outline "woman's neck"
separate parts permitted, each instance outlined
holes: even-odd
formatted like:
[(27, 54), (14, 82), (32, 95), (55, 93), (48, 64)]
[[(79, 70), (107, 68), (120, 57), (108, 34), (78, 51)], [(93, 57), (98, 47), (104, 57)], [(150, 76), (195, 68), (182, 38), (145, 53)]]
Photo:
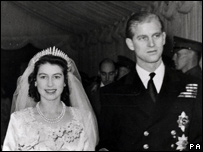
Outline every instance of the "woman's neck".
[(39, 106), (42, 112), (45, 113), (49, 114), (60, 113), (62, 109), (63, 106), (61, 101), (59, 100), (49, 101), (45, 101), (43, 100), (39, 102)]

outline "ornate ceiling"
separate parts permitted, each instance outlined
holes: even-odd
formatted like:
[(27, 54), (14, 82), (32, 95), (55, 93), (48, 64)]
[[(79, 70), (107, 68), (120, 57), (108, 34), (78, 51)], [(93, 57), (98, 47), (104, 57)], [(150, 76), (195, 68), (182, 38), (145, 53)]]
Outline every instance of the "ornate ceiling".
[(117, 22), (121, 21), (130, 16), (134, 12), (138, 11), (142, 9), (147, 9), (151, 6), (154, 1), (9, 1), (28, 12), (59, 28), (69, 33), (85, 33), (95, 29), (98, 29), (106, 26), (113, 25), (117, 24)]

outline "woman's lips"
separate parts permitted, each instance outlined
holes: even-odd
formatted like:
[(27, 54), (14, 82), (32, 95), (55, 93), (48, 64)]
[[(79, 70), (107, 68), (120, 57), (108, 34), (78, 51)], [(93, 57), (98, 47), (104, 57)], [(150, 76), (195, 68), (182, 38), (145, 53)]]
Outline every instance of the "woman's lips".
[(55, 93), (56, 91), (56, 89), (45, 89), (45, 92), (51, 94)]

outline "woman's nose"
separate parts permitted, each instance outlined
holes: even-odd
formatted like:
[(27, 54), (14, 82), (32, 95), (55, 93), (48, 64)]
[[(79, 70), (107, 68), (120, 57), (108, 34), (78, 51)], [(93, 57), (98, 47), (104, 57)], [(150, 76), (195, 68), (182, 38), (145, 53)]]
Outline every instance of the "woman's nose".
[(48, 81), (48, 85), (49, 87), (53, 86), (53, 82), (51, 78), (49, 78)]

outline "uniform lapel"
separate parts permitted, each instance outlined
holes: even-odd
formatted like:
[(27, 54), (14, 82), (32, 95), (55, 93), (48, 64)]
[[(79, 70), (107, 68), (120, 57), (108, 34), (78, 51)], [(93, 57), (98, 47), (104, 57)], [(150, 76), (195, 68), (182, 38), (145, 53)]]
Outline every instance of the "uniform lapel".
[(139, 90), (139, 95), (135, 96), (135, 99), (134, 99), (137, 106), (139, 106), (140, 109), (146, 114), (150, 117), (151, 117), (151, 113), (154, 106), (153, 100), (152, 102), (151, 99), (139, 76), (136, 70), (134, 73), (134, 80), (132, 84), (133, 88), (135, 88), (135, 90)]
[(168, 112), (173, 104), (173, 102), (175, 102), (178, 95), (180, 91), (179, 86), (180, 79), (178, 77), (174, 72), (166, 67), (163, 83), (161, 88), (160, 93), (159, 93), (157, 102), (153, 110), (152, 114), (153, 120), (152, 120), (153, 122), (158, 120), (164, 118), (164, 117)]

